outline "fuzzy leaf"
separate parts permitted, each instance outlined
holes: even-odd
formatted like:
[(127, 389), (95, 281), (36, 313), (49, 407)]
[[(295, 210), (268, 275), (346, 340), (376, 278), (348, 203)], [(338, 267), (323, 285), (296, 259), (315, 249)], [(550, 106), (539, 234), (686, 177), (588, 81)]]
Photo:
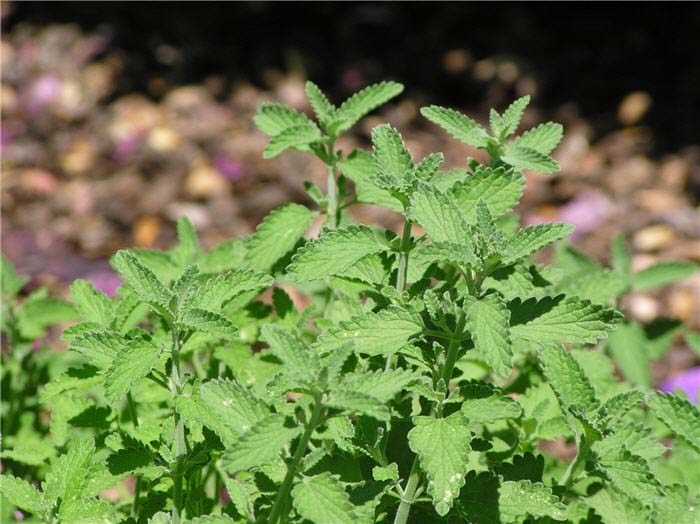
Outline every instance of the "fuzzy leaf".
[(461, 402), (461, 411), (466, 416), (470, 423), (489, 423), (502, 419), (517, 418), (522, 414), (522, 410), (516, 401), (509, 397), (502, 394), (497, 388), (481, 383), (469, 383), (452, 392), (447, 402)]
[(423, 326), (419, 316), (395, 307), (390, 307), (376, 313), (369, 312), (345, 322), (341, 322), (339, 326), (329, 329), (326, 333), (321, 335), (314, 345), (324, 353), (332, 353), (350, 341), (354, 343), (354, 350), (362, 354), (387, 356), (396, 353), (408, 344), (408, 339), (421, 331)]
[(0, 475), (0, 493), (12, 504), (22, 510), (36, 514), (40, 514), (44, 508), (43, 495), (33, 486), (29, 483), (19, 478), (9, 475)]
[(8, 301), (15, 297), (16, 295), (24, 286), (29, 280), (29, 278), (25, 276), (18, 276), (11, 262), (4, 256), (0, 255), (0, 289), (3, 299)]
[(690, 262), (661, 262), (652, 265), (636, 273), (632, 277), (632, 287), (636, 290), (640, 291), (667, 285), (677, 281), (682, 280), (693, 274), (697, 269), (697, 265)]
[(530, 148), (515, 146), (507, 147), (506, 153), (502, 155), (501, 160), (514, 167), (520, 170), (530, 170), (547, 174), (554, 173), (560, 170), (558, 163), (553, 160), (548, 156)]
[(301, 431), (301, 427), (290, 428), (285, 426), (285, 416), (281, 414), (273, 414), (259, 421), (251, 428), (241, 435), (233, 447), (227, 449), (223, 457), (223, 465), (225, 470), (230, 473), (235, 473), (264, 465), (275, 460), (279, 455), (281, 450), (291, 442)]
[(539, 352), (539, 357), (545, 377), (557, 396), (562, 409), (566, 413), (571, 407), (581, 406), (589, 416), (598, 410), (599, 404), (595, 396), (594, 390), (579, 364), (567, 350), (560, 346), (543, 347)]
[(532, 226), (519, 230), (509, 241), (507, 250), (502, 263), (506, 265), (512, 264), (518, 260), (536, 252), (548, 245), (564, 238), (570, 235), (574, 229), (572, 225), (561, 223), (549, 223)]
[(238, 270), (240, 271), (231, 272), (209, 279), (204, 286), (197, 290), (196, 295), (189, 301), (188, 306), (197, 308), (213, 312), (218, 312), (221, 308), (226, 306), (231, 300), (240, 295), (247, 292), (259, 290), (266, 288), (274, 282), (274, 278), (268, 275), (248, 270)]
[(488, 136), (485, 130), (476, 122), (465, 115), (457, 111), (437, 106), (429, 106), (420, 109), (422, 115), (429, 120), (442, 128), (454, 138), (468, 145), (475, 147), (483, 148), (487, 146), (488, 142)]
[(127, 341), (127, 346), (118, 353), (105, 375), (105, 392), (108, 399), (114, 402), (118, 400), (129, 391), (134, 384), (149, 373), (160, 357), (160, 349), (150, 341), (142, 338)]
[(512, 349), (509, 326), (510, 312), (497, 293), (492, 293), (480, 299), (469, 301), (467, 311), (468, 315), (467, 326), (474, 344), (475, 349), (485, 360), (488, 365), (498, 374), (505, 377), (509, 376), (512, 371)]
[(541, 124), (534, 128), (527, 131), (513, 141), (513, 146), (521, 148), (526, 148), (534, 150), (544, 155), (548, 155), (554, 150), (561, 140), (563, 135), (563, 128), (561, 124), (549, 122)]
[(647, 340), (642, 327), (635, 323), (626, 323), (621, 325), (609, 336), (608, 345), (610, 353), (626, 378), (632, 383), (649, 388), (651, 385), (651, 376), (650, 361), (647, 349)]
[(421, 184), (413, 194), (410, 202), (409, 217), (420, 225), (434, 242), (448, 242), (459, 245), (470, 245), (468, 229), (462, 218), (461, 210), (456, 205), (450, 196), (426, 184)]
[(374, 159), (380, 174), (388, 178), (401, 182), (405, 182), (407, 176), (413, 169), (413, 163), (411, 155), (408, 151), (400, 134), (388, 124), (384, 124), (377, 127), (372, 130), (372, 140), (374, 152)]
[(295, 510), (302, 518), (315, 524), (355, 524), (355, 518), (349, 496), (338, 479), (327, 472), (315, 476), (304, 477), (292, 489), (292, 500)]
[(365, 393), (361, 392), (343, 389), (335, 390), (325, 403), (329, 407), (338, 409), (349, 414), (359, 414), (364, 415), (384, 421), (390, 420), (390, 411), (388, 406), (383, 402)]
[(245, 259), (247, 266), (258, 271), (268, 271), (277, 261), (294, 248), (297, 243), (309, 226), (315, 214), (304, 206), (291, 203), (273, 210), (258, 226), (255, 233), (248, 241)]
[(494, 216), (499, 216), (509, 211), (518, 204), (525, 187), (525, 180), (522, 173), (501, 167), (495, 168), (480, 165), (473, 173), (463, 172), (464, 176), (451, 188), (450, 192), (454, 198), (454, 202), (460, 210), (465, 221), (473, 225), (476, 221), (476, 209), (477, 203), (480, 199), (484, 201)]
[(697, 505), (693, 506), (688, 501), (688, 487), (678, 484), (664, 487), (665, 496), (656, 502), (656, 516), (658, 522), (680, 524), (697, 524)]
[(263, 158), (267, 159), (275, 157), (287, 149), (296, 148), (301, 148), (315, 142), (319, 142), (322, 138), (321, 133), (317, 127), (313, 124), (298, 125), (300, 126), (289, 127), (271, 138), (263, 153)]
[[(645, 504), (649, 504), (661, 496), (662, 492), (659, 484), (650, 471), (648, 463), (642, 458), (633, 454), (625, 447), (608, 450), (600, 457), (598, 463), (615, 487), (624, 494)], [(600, 448), (599, 443), (595, 443), (593, 448), (597, 453)]]
[(384, 248), (377, 240), (373, 230), (365, 226), (350, 226), (343, 229), (331, 230), (317, 240), (309, 242), (297, 252), (287, 270), (288, 276), (297, 282), (301, 282), (322, 279), (328, 276), (341, 275), (366, 255), (381, 252)]
[(660, 420), (678, 437), (682, 439), (700, 454), (700, 413), (697, 408), (687, 400), (675, 395), (667, 394), (659, 392), (650, 392), (646, 397), (646, 402), (656, 416)]
[(88, 331), (78, 336), (70, 342), (70, 350), (80, 353), (92, 364), (101, 369), (107, 369), (111, 366), (114, 359), (119, 353), (126, 349), (127, 343), (126, 339), (117, 333), (110, 331)]
[(607, 523), (622, 524), (652, 524), (652, 516), (650, 511), (638, 501), (630, 499), (617, 491), (611, 486), (603, 488), (587, 499), (587, 503), (594, 509), (597, 514), (603, 518), (603, 522)]
[(308, 125), (313, 125), (307, 116), (288, 107), (278, 104), (268, 104), (261, 104), (254, 119), (256, 126), (264, 133), (270, 137), (276, 136), (285, 130), (292, 127)]
[(343, 389), (361, 392), (377, 399), (383, 402), (390, 402), (399, 392), (404, 391), (407, 386), (418, 379), (419, 377), (411, 371), (397, 369), (395, 370), (384, 371), (378, 370), (373, 372), (348, 374), (344, 378)]
[(130, 285), (142, 301), (160, 306), (166, 308), (170, 301), (170, 293), (168, 289), (144, 263), (135, 255), (128, 251), (120, 250), (112, 259), (112, 264), (126, 283)]
[(231, 338), (237, 331), (236, 326), (229, 320), (220, 314), (196, 308), (190, 308), (183, 312), (178, 320), (178, 324), (186, 328), (211, 334), (223, 338)]
[[(509, 137), (517, 130), (525, 110), (530, 101), (530, 96), (526, 95), (514, 101), (504, 112), (499, 119), (492, 123), (492, 133), (496, 136), (503, 140)], [(495, 130), (493, 124), (493, 123), (497, 124)]]
[(270, 347), (271, 352), (282, 361), (286, 371), (291, 375), (312, 382), (319, 366), (318, 355), (308, 350), (300, 339), (290, 334), (279, 326), (268, 324), (263, 327), (261, 332), (262, 338)]
[(540, 483), (533, 483), (527, 479), (517, 481), (503, 481), (499, 488), (499, 507), (501, 519), (504, 523), (519, 522), (526, 516), (541, 517), (548, 517), (557, 521), (563, 521), (567, 519), (567, 510), (565, 505), (553, 494), (551, 489)]
[(305, 85), (305, 90), (311, 106), (318, 120), (324, 128), (327, 128), (328, 124), (333, 120), (336, 110), (335, 106), (330, 102), (326, 96), (316, 84), (308, 80)]
[(371, 85), (354, 94), (339, 107), (337, 112), (337, 116), (342, 117), (342, 121), (337, 126), (335, 131), (336, 135), (349, 129), (364, 116), (372, 111), (400, 94), (404, 88), (402, 84), (390, 81)]
[(66, 454), (62, 455), (55, 460), (42, 485), (45, 500), (52, 506), (59, 498), (64, 501), (81, 497), (88, 477), (89, 466), (95, 453), (95, 444), (93, 438), (72, 441)]
[(414, 417), (414, 427), (408, 434), (409, 448), (419, 456), (421, 468), (426, 474), (429, 480), (428, 492), (432, 497), (436, 512), (441, 516), (446, 515), (452, 506), (453, 502), (459, 495), (460, 489), (464, 484), (468, 466), (468, 454), (470, 450), (471, 433), (468, 428), (468, 421), (461, 412), (457, 412), (445, 418), (435, 418), (427, 416)]
[(391, 209), (398, 212), (403, 212), (403, 204), (387, 190), (377, 185), (376, 181), (376, 177), (379, 171), (375, 162), (373, 155), (366, 151), (360, 150), (355, 150), (343, 161), (338, 164), (338, 168), (343, 175), (351, 180), (355, 183), (355, 191), (359, 202), (369, 204), (377, 205)]
[(91, 282), (81, 279), (76, 279), (70, 289), (72, 299), (81, 315), (82, 319), (87, 322), (92, 322), (106, 328), (110, 326), (113, 314), (113, 306), (109, 298), (101, 292), (96, 290)]

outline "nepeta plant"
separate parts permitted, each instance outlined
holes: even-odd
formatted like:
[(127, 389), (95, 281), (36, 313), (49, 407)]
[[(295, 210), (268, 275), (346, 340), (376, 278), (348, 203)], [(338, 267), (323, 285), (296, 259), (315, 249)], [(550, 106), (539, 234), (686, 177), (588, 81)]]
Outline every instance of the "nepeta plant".
[[(364, 115), (401, 92), (401, 85), (388, 82), (364, 89), (336, 109), (312, 82), (306, 90), (318, 124), (303, 114), (277, 104), (262, 105), (254, 121), (271, 138), (264, 155), (270, 158), (290, 148), (314, 154), (328, 166), (327, 193), (309, 184), (307, 190), (327, 219), (318, 239), (302, 237), (318, 212), (290, 203), (272, 212), (249, 238), (233, 240), (204, 253), (188, 220), (178, 223), (179, 246), (168, 252), (133, 249), (117, 253), (111, 262), (125, 282), (117, 298), (108, 298), (81, 280), (73, 284), (72, 297), (83, 321), (63, 333), (78, 362), (42, 389), (41, 400), (71, 433), (47, 436), (62, 453), (53, 460), (40, 489), (17, 476), (3, 475), (2, 494), (14, 505), (47, 522), (252, 523), (311, 522), (317, 524), (461, 522), (487, 523), (536, 522), (693, 522), (700, 478), (685, 465), (700, 454), (700, 412), (684, 398), (653, 392), (626, 361), (628, 339), (614, 330), (639, 330), (611, 306), (626, 290), (671, 282), (695, 270), (694, 265), (665, 265), (632, 275), (624, 242), (614, 243), (613, 269), (606, 269), (561, 243), (552, 266), (536, 264), (532, 255), (572, 233), (566, 223), (519, 227), (513, 211), (526, 185), (522, 170), (557, 171), (550, 154), (562, 137), (562, 126), (547, 122), (514, 138), (529, 97), (517, 100), (502, 114), (491, 112), (490, 131), (461, 113), (432, 105), (421, 113), (460, 141), (488, 152), (487, 164), (468, 159), (465, 168), (441, 171), (443, 156), (437, 152), (415, 162), (396, 129), (384, 124), (372, 130), (372, 151), (355, 150), (345, 157), (333, 148), (337, 138)], [(354, 223), (346, 210), (354, 201), (383, 206), (404, 216), (402, 234)], [(671, 343), (672, 328), (643, 336), (648, 363)], [(109, 504), (97, 494), (131, 476), (134, 487)], [(312, 304), (300, 312), (282, 286), (293, 285), (313, 298)], [(609, 352), (619, 363), (629, 382), (616, 378)]]

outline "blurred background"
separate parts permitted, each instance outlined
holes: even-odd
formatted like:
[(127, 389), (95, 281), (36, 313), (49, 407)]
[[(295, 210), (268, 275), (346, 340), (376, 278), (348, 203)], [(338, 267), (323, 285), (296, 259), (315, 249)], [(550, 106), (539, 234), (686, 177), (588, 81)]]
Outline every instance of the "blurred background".
[[(624, 233), (632, 248), (636, 270), (662, 259), (700, 260), (700, 3), (637, 4), (427, 3), (204, 3), (2, 2), (2, 59), (2, 250), (23, 274), (32, 275), (32, 285), (47, 285), (60, 295), (74, 277), (88, 278), (109, 293), (119, 284), (106, 261), (117, 249), (131, 245), (164, 248), (174, 243), (174, 221), (186, 214), (197, 227), (206, 248), (234, 235), (249, 234), (268, 211), (286, 201), (309, 203), (302, 184), (306, 178), (323, 186), (326, 171), (321, 163), (302, 154), (286, 153), (271, 161), (261, 160), (266, 138), (252, 126), (257, 104), (274, 99), (306, 111), (304, 81), (312, 78), (337, 102), (369, 83), (392, 79), (406, 84), (405, 94), (358, 125), (340, 145), (345, 151), (368, 145), (369, 129), (386, 120), (399, 129), (416, 158), (432, 151), (444, 151), (448, 167), (460, 167), (472, 152), (419, 117), (418, 108), (431, 103), (454, 107), (486, 122), (488, 108), (504, 109), (513, 98), (530, 93), (534, 99), (524, 118), (524, 127), (551, 119), (564, 123), (566, 137), (554, 155), (563, 168), (557, 176), (528, 175), (528, 188), (520, 208), (525, 223), (559, 219), (576, 225), (575, 245), (605, 263), (610, 239), (617, 232)], [(645, 322), (667, 314), (699, 328), (698, 275), (660, 292), (631, 295), (625, 309), (634, 317)], [(693, 353), (679, 349), (656, 371), (663, 375), (692, 365)], [(358, 220), (397, 226), (397, 217), (362, 205), (355, 212)]]

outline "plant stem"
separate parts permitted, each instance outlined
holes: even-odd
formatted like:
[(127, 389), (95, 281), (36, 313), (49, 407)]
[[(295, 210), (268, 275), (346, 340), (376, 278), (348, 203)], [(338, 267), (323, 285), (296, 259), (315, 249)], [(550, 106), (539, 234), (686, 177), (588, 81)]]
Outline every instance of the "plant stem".
[(291, 462), (288, 466), (288, 470), (281, 487), (277, 495), (268, 520), (268, 524), (274, 524), (285, 519), (289, 510), (289, 506), (287, 500), (294, 479), (308, 447), (309, 441), (314, 430), (321, 418), (323, 408), (321, 395), (319, 393), (314, 400), (314, 405), (312, 415), (304, 433), (299, 441)]
[[(410, 249), (409, 249), (411, 241), (411, 228), (412, 222), (405, 218), (403, 227), (402, 238), (400, 246), (399, 259), (399, 264), (396, 281), (396, 289), (399, 293), (403, 293), (406, 284), (408, 264)], [(393, 367), (394, 359), (395, 361), (394, 355), (388, 355), (386, 361), (385, 370), (389, 370)]]
[(180, 345), (179, 336), (177, 331), (173, 326), (172, 337), (172, 359), (170, 387), (173, 404), (173, 408), (175, 427), (174, 440), (175, 438), (175, 470), (171, 471), (173, 479), (173, 495), (172, 524), (180, 524), (181, 520), (181, 512), (183, 507), (182, 472), (183, 460), (186, 453), (186, 444), (184, 432), (184, 424), (175, 406), (175, 402), (182, 386), (180, 375), (180, 364), (179, 357)]
[[(131, 512), (133, 517), (137, 519), (141, 485), (141, 475), (136, 476)], [(127, 392), (127, 402), (130, 415), (134, 427), (139, 427), (139, 422), (136, 405), (130, 392)]]
[[(413, 462), (405, 490), (394, 520), (394, 524), (406, 524), (408, 520), (411, 507), (415, 500), (416, 491), (419, 487), (421, 475), (418, 456), (416, 455)], [(459, 318), (447, 352), (446, 360), (441, 377), (448, 386), (457, 360), (462, 334), (466, 320), (466, 314), (462, 312)], [(431, 416), (435, 415), (438, 407), (434, 406), (431, 411)]]
[(560, 480), (559, 484), (568, 488), (572, 483), (574, 475), (585, 458), (587, 451), (585, 443), (582, 442), (581, 438), (577, 437), (576, 439), (577, 449), (577, 453), (574, 459), (568, 466)]
[(337, 186), (334, 163), (327, 166), (328, 171), (327, 178), (327, 210), (330, 228), (336, 229), (338, 225), (338, 217)]

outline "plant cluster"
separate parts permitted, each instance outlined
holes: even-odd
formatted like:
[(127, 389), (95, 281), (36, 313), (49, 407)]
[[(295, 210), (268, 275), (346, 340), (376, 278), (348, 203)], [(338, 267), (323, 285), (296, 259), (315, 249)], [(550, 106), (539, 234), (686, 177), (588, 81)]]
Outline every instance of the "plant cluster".
[[(487, 163), (468, 158), (464, 168), (443, 171), (440, 152), (416, 161), (395, 129), (383, 124), (372, 130), (372, 150), (344, 154), (335, 148), (336, 139), (372, 110), (400, 94), (404, 87), (392, 81), (367, 87), (337, 107), (310, 81), (306, 91), (316, 119), (279, 104), (261, 105), (254, 122), (270, 139), (263, 156), (271, 158), (291, 148), (317, 156), (328, 168), (327, 192), (308, 182), (306, 190), (318, 209), (290, 203), (271, 212), (252, 235), (203, 250), (188, 219), (178, 222), (179, 245), (169, 251), (131, 249), (118, 252), (110, 261), (125, 283), (113, 298), (80, 279), (71, 286), (72, 305), (37, 292), (20, 301), (17, 297), (25, 281), (3, 260), (3, 329), (8, 348), (3, 354), (3, 523), (18, 509), (25, 521), (60, 523), (310, 523), (319, 524), (464, 522), (469, 523), (694, 523), (700, 490), (700, 470), (688, 466), (700, 458), (700, 413), (686, 398), (652, 391), (648, 363), (662, 356), (682, 327), (670, 321), (649, 327), (625, 321), (616, 307), (626, 291), (671, 283), (697, 270), (690, 262), (663, 263), (634, 274), (623, 238), (614, 241), (608, 269), (561, 241), (573, 231), (570, 225), (555, 223), (519, 228), (515, 208), (525, 188), (524, 169), (553, 174), (559, 168), (550, 155), (562, 137), (562, 126), (548, 122), (516, 136), (529, 96), (518, 99), (501, 114), (491, 111), (488, 129), (457, 111), (436, 106), (423, 108), (421, 114), (459, 141), (487, 152)], [(375, 204), (402, 214), (402, 233), (354, 223), (347, 209), (354, 203)], [(80, 321), (64, 331), (68, 353), (37, 352), (31, 346), (48, 325), (77, 317)], [(532, 255), (555, 243), (553, 264), (536, 264)], [(308, 296), (311, 304), (301, 310), (286, 291), (292, 285)], [(303, 237), (314, 219), (326, 219), (318, 239)], [(106, 487), (118, 490), (112, 501), (104, 496)], [(615, 362), (627, 380), (615, 375)]]

